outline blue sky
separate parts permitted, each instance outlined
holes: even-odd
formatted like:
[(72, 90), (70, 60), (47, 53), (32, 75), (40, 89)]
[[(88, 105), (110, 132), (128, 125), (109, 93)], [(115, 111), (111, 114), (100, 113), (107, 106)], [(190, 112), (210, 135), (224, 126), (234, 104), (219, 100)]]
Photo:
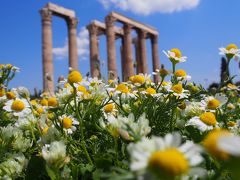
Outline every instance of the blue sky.
[[(239, 15), (240, 0), (200, 0), (194, 8), (186, 10), (182, 9), (181, 11), (168, 13), (164, 13), (164, 7), (155, 10), (149, 14), (138, 9), (138, 4), (132, 9), (131, 5), (123, 7), (114, 4), (112, 0), (101, 0), (107, 2), (112, 2), (108, 8), (104, 7), (98, 0), (52, 0), (53, 3), (75, 10), (78, 18), (79, 18), (78, 33), (82, 31), (82, 28), (94, 19), (103, 21), (105, 16), (111, 11), (114, 10), (132, 18), (155, 27), (160, 32), (159, 43), (160, 61), (164, 64), (166, 68), (171, 68), (170, 64), (162, 51), (177, 47), (182, 50), (183, 55), (189, 56), (187, 62), (178, 66), (178, 68), (184, 68), (194, 81), (198, 83), (209, 84), (210, 82), (219, 80), (220, 58), (218, 50), (219, 47), (228, 45), (230, 43), (234, 43), (240, 46), (240, 32)], [(43, 0), (26, 0), (22, 1), (16, 0), (2, 0), (0, 7), (1, 26), (0, 27), (0, 64), (10, 63), (16, 66), (20, 67), (21, 71), (11, 83), (11, 87), (22, 86), (26, 86), (31, 90), (35, 87), (41, 90), (42, 86), (42, 66), (41, 43), (41, 19), (38, 11), (49, 1)], [(67, 36), (67, 28), (65, 23), (61, 18), (53, 17), (53, 46), (63, 48), (65, 44)], [(55, 78), (62, 74), (66, 76), (68, 71), (68, 57), (58, 57), (54, 56), (54, 74)], [(79, 70), (85, 75), (89, 70), (89, 54), (84, 54), (79, 57)], [(100, 44), (101, 58), (105, 63), (101, 73), (106, 74), (106, 41), (105, 37), (100, 37)], [(232, 74), (239, 74), (238, 63), (233, 61), (230, 69)], [(151, 52), (148, 48), (148, 56), (149, 68), (151, 71)], [(189, 1), (198, 1), (198, 0), (175, 0), (180, 2)], [(116, 45), (118, 49), (121, 43), (117, 41)], [(161, 0), (150, 0), (148, 1), (155, 2)], [(120, 58), (117, 63), (120, 65)], [(150, 47), (150, 41), (147, 46)], [(86, 48), (88, 49), (87, 44), (85, 44)]]

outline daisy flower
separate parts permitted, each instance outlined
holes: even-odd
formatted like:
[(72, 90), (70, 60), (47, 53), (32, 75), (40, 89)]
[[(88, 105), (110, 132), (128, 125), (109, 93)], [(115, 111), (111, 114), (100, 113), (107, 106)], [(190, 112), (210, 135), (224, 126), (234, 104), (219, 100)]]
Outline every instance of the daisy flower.
[(238, 59), (240, 55), (240, 49), (238, 49), (238, 47), (234, 44), (230, 44), (225, 48), (223, 47), (219, 48), (220, 52), (219, 54), (221, 55), (225, 55), (230, 59), (234, 57)]
[(130, 167), (132, 171), (136, 172), (139, 176), (143, 175), (149, 172), (159, 178), (166, 179), (173, 179), (177, 177), (181, 177), (189, 174), (193, 167), (201, 163), (203, 159), (200, 154), (201, 148), (190, 141), (188, 141), (181, 145), (181, 136), (178, 132), (173, 134), (168, 134), (164, 137), (154, 137), (150, 139), (144, 138), (140, 141), (135, 144), (132, 143), (127, 147), (131, 157), (131, 163)]
[(228, 137), (233, 135), (227, 130), (221, 129), (215, 129), (211, 131), (207, 134), (207, 135), (203, 141), (203, 145), (208, 152), (213, 156), (219, 159), (223, 160), (227, 160), (229, 158), (229, 154), (227, 152), (220, 148), (218, 144), (222, 137)]
[(187, 122), (185, 126), (193, 126), (197, 128), (202, 132), (208, 131), (211, 130), (217, 126), (217, 121), (215, 115), (211, 112), (206, 112), (200, 115), (201, 116), (196, 116), (192, 118)]
[(186, 71), (182, 69), (177, 69), (179, 70), (176, 70), (174, 74), (177, 78), (179, 80), (191, 80), (191, 76), (187, 75)]
[(188, 59), (187, 58), (186, 56), (182, 56), (182, 54), (180, 50), (176, 48), (174, 48), (170, 50), (166, 52), (167, 51), (163, 51), (165, 55), (169, 58), (172, 63), (176, 64), (180, 62), (184, 62)]
[(26, 115), (31, 113), (31, 111), (29, 103), (28, 104), (27, 100), (23, 99), (16, 98), (16, 99), (13, 100), (13, 99), (6, 102), (4, 107), (2, 108), (5, 110), (9, 112), (12, 112), (14, 116), (18, 116), (22, 117)]
[(217, 144), (218, 142), (218, 148), (230, 155), (236, 157), (240, 157), (240, 137), (238, 136), (223, 136), (219, 138)]
[(188, 97), (188, 90), (184, 90), (182, 86), (182, 84), (175, 84), (177, 85), (173, 85), (169, 91), (170, 92), (172, 92), (174, 96), (178, 97), (180, 99)]
[(122, 99), (126, 99), (131, 98), (129, 97), (135, 98), (135, 96), (131, 91), (131, 90), (126, 84), (122, 83), (120, 84), (116, 87), (114, 92), (113, 93), (114, 96), (118, 96), (120, 93), (120, 95)]
[(226, 95), (218, 93), (218, 95), (217, 93), (214, 97), (212, 96), (206, 97), (205, 99), (201, 101), (204, 108), (209, 110), (213, 112), (218, 108), (219, 108), (223, 105), (228, 101), (228, 97), (227, 99)]
[(64, 131), (68, 134), (72, 134), (77, 128), (73, 125), (79, 125), (79, 122), (75, 120), (72, 116), (63, 115), (59, 117), (60, 120), (62, 124)]

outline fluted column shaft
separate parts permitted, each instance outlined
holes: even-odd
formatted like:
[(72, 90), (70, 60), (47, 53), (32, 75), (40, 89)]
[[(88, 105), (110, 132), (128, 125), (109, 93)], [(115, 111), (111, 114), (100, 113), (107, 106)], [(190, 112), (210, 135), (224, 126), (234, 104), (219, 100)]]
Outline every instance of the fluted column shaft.
[(98, 37), (98, 27), (94, 25), (89, 25), (91, 26), (88, 26), (90, 42), (90, 63), (91, 75), (92, 77), (96, 77), (100, 78), (100, 65), (99, 54)]
[(69, 67), (70, 67), (75, 70), (78, 70), (78, 57), (77, 40), (77, 30), (76, 28), (78, 23), (78, 19), (76, 18), (69, 18), (68, 20), (67, 18), (68, 30), (68, 35), (69, 51)]
[(115, 39), (114, 24), (114, 23), (116, 20), (115, 18), (111, 16), (107, 16), (105, 19), (106, 26), (107, 44), (108, 63), (108, 78), (111, 79), (116, 79), (118, 77), (117, 72), (116, 55)]
[(142, 73), (148, 73), (147, 55), (146, 52), (147, 54), (146, 41), (147, 33), (145, 31), (141, 30), (139, 30), (138, 33), (139, 39), (140, 59), (141, 66), (142, 70), (141, 68)]
[(142, 69), (140, 59), (139, 41), (138, 38), (134, 41), (135, 52), (136, 64), (136, 72), (137, 74), (142, 73)]
[[(152, 52), (153, 68), (153, 72), (157, 71), (155, 70), (158, 69), (160, 68), (159, 54), (158, 49), (158, 37), (159, 36), (155, 35), (151, 37)], [(155, 83), (159, 82), (160, 79), (158, 78), (160, 77), (155, 75), (154, 77), (154, 81)]]
[(53, 71), (54, 73), (52, 58), (52, 12), (47, 9), (42, 9), (40, 12), (42, 19), (42, 54), (43, 72), (43, 91), (45, 92), (49, 92), (51, 95), (54, 91), (54, 84)]
[(130, 77), (134, 75), (133, 59), (132, 50), (132, 38), (131, 34), (132, 26), (127, 24), (125, 24), (123, 28), (124, 30), (124, 44), (123, 48), (124, 50), (124, 61), (123, 68), (124, 76), (123, 81), (127, 81), (129, 78)]

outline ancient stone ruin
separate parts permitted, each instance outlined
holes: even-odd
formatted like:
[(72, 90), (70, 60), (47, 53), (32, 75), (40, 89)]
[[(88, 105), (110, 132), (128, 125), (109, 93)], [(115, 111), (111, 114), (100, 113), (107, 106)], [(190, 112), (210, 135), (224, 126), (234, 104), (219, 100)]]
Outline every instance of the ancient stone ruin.
[[(99, 77), (100, 73), (99, 51), (98, 40), (98, 36), (102, 35), (106, 35), (107, 41), (108, 67), (109, 74), (109, 78), (114, 79), (118, 77), (117, 71), (116, 54), (116, 50), (115, 43), (116, 39), (121, 38), (122, 42), (122, 54), (121, 52), (123, 81), (127, 81), (130, 76), (134, 75), (132, 44), (135, 44), (135, 49), (137, 65), (137, 73), (148, 73), (146, 41), (146, 39), (151, 38), (152, 49), (153, 69), (154, 71), (159, 68), (158, 45), (158, 32), (153, 28), (128, 18), (120, 14), (115, 12), (111, 12), (105, 19), (105, 23), (102, 23), (96, 20), (92, 21), (87, 27), (89, 31), (90, 39), (90, 54), (91, 76), (94, 77)], [(119, 22), (123, 24), (123, 28), (120, 28), (114, 25), (115, 22)], [(138, 36), (132, 39), (132, 30), (136, 30)], [(157, 77), (155, 77), (154, 81), (157, 81)]]
[[(117, 65), (116, 50), (115, 39), (121, 38), (122, 45), (121, 48), (122, 80), (127, 81), (129, 77), (135, 74), (133, 58), (132, 45), (135, 47), (136, 69), (136, 73), (148, 73), (147, 53), (146, 40), (151, 39), (153, 72), (154, 71), (159, 68), (158, 37), (158, 33), (156, 29), (126, 17), (116, 12), (112, 12), (105, 17), (105, 23), (95, 20), (86, 26), (89, 32), (90, 50), (90, 68), (91, 76), (100, 78), (100, 66), (99, 41), (99, 36), (105, 35), (107, 40), (108, 72), (108, 79), (114, 79), (118, 78)], [(43, 90), (49, 92), (54, 92), (53, 70), (52, 53), (52, 29), (51, 24), (53, 14), (66, 20), (68, 28), (69, 50), (69, 68), (78, 69), (77, 45), (76, 38), (76, 28), (78, 21), (73, 10), (70, 10), (51, 3), (48, 3), (45, 7), (40, 10), (42, 18), (42, 42), (43, 64)], [(116, 21), (124, 25), (122, 27), (118, 27), (115, 25)], [(137, 37), (132, 37), (132, 32), (134, 29), (137, 33)], [(157, 76), (154, 76), (155, 83), (159, 80)]]
[(42, 52), (43, 74), (43, 91), (46, 92), (50, 92), (50, 93), (54, 92), (54, 81), (53, 74), (54, 70), (53, 66), (52, 43), (52, 16), (54, 15), (60, 17), (66, 21), (68, 29), (69, 53), (69, 67), (73, 68), (74, 69), (78, 69), (78, 64), (77, 45), (77, 41), (76, 36), (77, 32), (76, 28), (78, 23), (78, 20), (75, 15), (75, 12), (71, 10), (61, 7), (51, 3), (48, 3), (47, 5), (40, 10), (40, 12), (42, 19)]

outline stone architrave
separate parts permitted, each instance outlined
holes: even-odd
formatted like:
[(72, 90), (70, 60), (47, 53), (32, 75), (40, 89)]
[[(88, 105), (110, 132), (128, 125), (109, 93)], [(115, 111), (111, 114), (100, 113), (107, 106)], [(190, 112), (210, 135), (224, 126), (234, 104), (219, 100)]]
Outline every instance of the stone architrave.
[(140, 64), (142, 65), (140, 65), (142, 69), (141, 68), (141, 72), (145, 74), (148, 73), (147, 55), (146, 53), (147, 53), (146, 43), (147, 33), (147, 32), (143, 30), (139, 30), (138, 33), (139, 44), (140, 60)]
[(130, 77), (134, 75), (133, 59), (132, 50), (132, 38), (131, 34), (132, 26), (127, 24), (124, 24), (124, 28), (123, 26), (124, 32), (124, 42), (123, 46), (124, 54), (123, 73), (123, 81), (127, 81), (129, 78)]
[(45, 8), (43, 8), (40, 12), (42, 19), (42, 55), (43, 73), (43, 91), (52, 94), (54, 93), (54, 79), (53, 75), (54, 69), (53, 71), (52, 52), (52, 12)]
[[(151, 38), (152, 52), (153, 68), (153, 72), (157, 71), (155, 70), (158, 69), (160, 68), (159, 56), (158, 47), (158, 37), (157, 35), (153, 35)], [(155, 75), (154, 77), (154, 81), (155, 83), (159, 82), (160, 78), (160, 77)]]
[(96, 26), (97, 25), (91, 24), (87, 27), (89, 32), (90, 46), (90, 67), (91, 75), (92, 77), (96, 77), (100, 78), (100, 66), (99, 53), (98, 36), (98, 27)]
[(76, 18), (70, 17), (72, 18), (67, 18), (68, 31), (68, 35), (69, 51), (69, 67), (70, 67), (75, 70), (78, 70), (78, 57), (77, 40), (77, 29), (78, 19)]
[(117, 79), (118, 77), (117, 72), (116, 55), (115, 39), (114, 24), (116, 20), (117, 19), (111, 16), (107, 16), (105, 19), (106, 26), (107, 44), (108, 63), (108, 79)]

